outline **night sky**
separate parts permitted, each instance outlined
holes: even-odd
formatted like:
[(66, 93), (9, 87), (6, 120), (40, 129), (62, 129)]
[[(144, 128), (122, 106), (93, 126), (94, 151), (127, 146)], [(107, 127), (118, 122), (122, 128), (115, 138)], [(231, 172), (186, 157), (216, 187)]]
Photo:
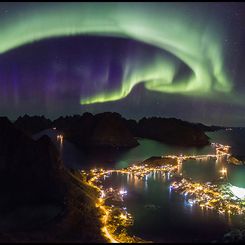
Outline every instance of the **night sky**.
[(235, 126), (245, 126), (245, 4), (241, 3), (0, 3), (0, 115), (14, 119), (22, 114), (37, 115), (44, 115), (52, 119), (62, 115), (83, 114), (86, 110), (95, 113), (106, 111), (116, 111), (128, 118), (138, 119), (145, 116), (175, 117), (190, 121), (216, 125)]

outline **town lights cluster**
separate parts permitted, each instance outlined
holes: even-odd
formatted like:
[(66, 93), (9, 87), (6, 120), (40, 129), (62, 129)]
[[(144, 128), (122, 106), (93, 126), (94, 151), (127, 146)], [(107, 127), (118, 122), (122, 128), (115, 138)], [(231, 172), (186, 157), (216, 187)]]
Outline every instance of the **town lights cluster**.
[(173, 182), (170, 187), (171, 190), (177, 191), (184, 195), (187, 201), (191, 206), (195, 204), (200, 206), (202, 208), (209, 209), (213, 209), (217, 211), (221, 214), (235, 214), (233, 215), (241, 214), (245, 214), (245, 199), (241, 199), (235, 196), (230, 190), (229, 185), (224, 184), (220, 186), (214, 185), (209, 182), (200, 184), (202, 183), (193, 182), (189, 180), (183, 178), (180, 182)]
[(229, 156), (230, 156), (229, 152), (231, 147), (227, 145), (223, 145), (218, 143), (211, 143), (212, 146), (215, 147), (216, 151), (216, 155)]
[[(126, 170), (112, 170), (96, 169), (92, 169), (88, 174), (89, 179), (88, 182), (91, 186), (95, 187), (99, 192), (100, 194), (95, 207), (98, 207), (102, 213), (102, 217), (101, 220), (103, 225), (102, 229), (101, 229), (104, 235), (110, 242), (115, 243), (125, 243), (144, 242), (143, 240), (137, 237), (128, 235), (126, 227), (133, 225), (133, 218), (131, 214), (127, 212), (127, 208), (123, 206), (124, 197), (128, 194), (127, 190), (123, 188), (117, 189), (111, 187), (109, 188), (105, 188), (102, 186), (100, 184), (102, 178), (105, 177), (113, 172), (118, 172), (125, 173)], [(112, 205), (115, 201), (117, 205)]]
[[(217, 159), (230, 156), (230, 146), (212, 143), (212, 146), (215, 147), (215, 154), (199, 155), (174, 155), (162, 156), (162, 159), (159, 164), (153, 161), (146, 164), (139, 163), (120, 170), (91, 169), (89, 172), (84, 173), (87, 183), (95, 188), (99, 191), (100, 195), (96, 204), (103, 214), (101, 221), (103, 224), (102, 231), (104, 235), (109, 241), (114, 243), (123, 242), (146, 242), (137, 237), (128, 235), (126, 228), (134, 223), (134, 221), (132, 216), (123, 205), (124, 199), (128, 193), (126, 189), (105, 188), (101, 185), (102, 179), (108, 177), (113, 173), (127, 174), (139, 179), (147, 182), (147, 176), (153, 172), (167, 173), (170, 177), (174, 176), (179, 176), (178, 181), (173, 182), (170, 186), (170, 190), (174, 190), (183, 194), (188, 204), (192, 206), (196, 204), (200, 206), (203, 209), (212, 209), (216, 210), (221, 214), (245, 214), (245, 201), (235, 196), (232, 192), (233, 189), (226, 185), (218, 186), (211, 183), (196, 183), (181, 177), (182, 175), (180, 170), (183, 162), (190, 159), (197, 160)], [(227, 169), (223, 167), (220, 171), (223, 179), (227, 174)]]

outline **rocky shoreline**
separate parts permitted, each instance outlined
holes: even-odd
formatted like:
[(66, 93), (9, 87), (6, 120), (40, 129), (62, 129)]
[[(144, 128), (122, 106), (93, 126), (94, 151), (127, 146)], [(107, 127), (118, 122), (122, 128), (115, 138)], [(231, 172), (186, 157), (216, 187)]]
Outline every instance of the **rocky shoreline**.
[(244, 157), (236, 156), (233, 155), (231, 156), (227, 159), (228, 163), (239, 166), (244, 165), (245, 165), (245, 161)]

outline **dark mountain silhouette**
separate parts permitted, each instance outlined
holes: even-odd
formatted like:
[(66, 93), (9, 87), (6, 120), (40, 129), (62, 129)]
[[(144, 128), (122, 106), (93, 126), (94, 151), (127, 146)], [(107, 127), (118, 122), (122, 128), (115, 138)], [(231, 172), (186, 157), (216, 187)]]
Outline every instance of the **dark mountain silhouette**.
[(9, 209), (21, 206), (27, 204), (53, 203), (63, 203), (62, 199), (64, 187), (62, 183), (62, 167), (58, 152), (57, 151), (48, 136), (43, 136), (37, 141), (35, 141), (18, 129), (6, 118), (0, 118), (0, 192), (2, 197), (0, 203), (0, 207)]
[(121, 115), (117, 113), (105, 112), (106, 113), (101, 113), (94, 116), (90, 113), (85, 113), (81, 116), (76, 115), (71, 117), (59, 118), (53, 122), (54, 124), (59, 130), (63, 131), (66, 137), (78, 145), (84, 147), (99, 147), (122, 148), (128, 148), (133, 147), (138, 145), (138, 142), (128, 128), (127, 125)]
[(212, 125), (211, 126), (207, 126), (201, 123), (192, 123), (193, 127), (196, 127), (206, 132), (213, 132), (218, 130), (225, 129), (225, 127)]
[(100, 114), (95, 115), (95, 126), (90, 139), (91, 145), (98, 146), (107, 146), (124, 148), (131, 147), (138, 145), (138, 143), (120, 115), (115, 113), (104, 113)]
[(94, 204), (98, 195), (96, 191), (81, 181), (82, 177), (75, 171), (72, 172), (64, 167), (58, 152), (48, 136), (44, 135), (38, 140), (34, 140), (14, 125), (6, 117), (0, 117), (0, 225), (0, 242), (28, 242), (38, 241), (53, 242), (69, 241), (72, 242), (104, 242), (100, 230), (100, 223), (98, 217), (98, 212), (95, 208)]
[(60, 130), (63, 131), (66, 137), (75, 143), (83, 147), (100, 146), (105, 146), (121, 148), (130, 147), (135, 147), (138, 143), (134, 137), (139, 137), (153, 139), (169, 144), (188, 146), (203, 146), (209, 144), (208, 138), (201, 127), (205, 127), (208, 130), (207, 126), (200, 124), (195, 124), (172, 118), (159, 118), (155, 117), (142, 119), (138, 122), (132, 119), (128, 120), (124, 118), (118, 113), (105, 112), (93, 116), (91, 113), (85, 113), (81, 116), (78, 115), (64, 118), (62, 117), (54, 121), (54, 125)]
[(18, 128), (31, 135), (45, 129), (55, 127), (64, 133), (65, 137), (80, 147), (85, 148), (94, 148), (127, 149), (138, 145), (136, 137), (148, 138), (170, 144), (186, 146), (203, 146), (208, 144), (208, 138), (204, 132), (209, 131), (215, 131), (224, 128), (217, 126), (209, 126), (199, 123), (192, 123), (173, 118), (163, 118), (157, 117), (143, 118), (137, 122), (136, 120), (123, 118), (119, 113), (113, 112), (105, 112), (94, 115), (87, 112), (82, 115), (76, 115), (72, 116), (60, 117), (53, 121), (47, 119), (43, 116), (27, 116), (19, 117), (15, 122), (15, 124)]
[(43, 130), (51, 127), (52, 123), (53, 122), (49, 119), (47, 119), (43, 116), (32, 116), (24, 115), (23, 117), (19, 117), (15, 122), (16, 127), (22, 130), (28, 134), (31, 135), (39, 132)]
[(139, 121), (137, 127), (136, 131), (136, 135), (140, 137), (154, 139), (165, 143), (177, 145), (188, 146), (203, 146), (209, 144), (208, 138), (209, 137), (205, 135), (204, 131), (190, 123), (178, 119), (172, 118), (161, 118), (154, 117), (150, 118), (144, 118)]

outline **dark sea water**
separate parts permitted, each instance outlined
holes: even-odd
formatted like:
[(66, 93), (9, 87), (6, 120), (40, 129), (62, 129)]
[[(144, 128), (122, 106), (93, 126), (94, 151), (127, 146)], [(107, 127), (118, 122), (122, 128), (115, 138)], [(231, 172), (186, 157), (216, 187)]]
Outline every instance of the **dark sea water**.
[[(233, 154), (244, 157), (244, 161), (245, 159), (245, 128), (239, 128), (241, 129), (237, 129), (230, 131), (221, 130), (216, 132), (207, 133), (207, 134), (211, 139), (213, 142), (217, 142), (223, 144), (227, 144), (231, 146), (231, 150), (232, 154)], [(245, 188), (245, 167), (243, 166), (236, 166), (229, 164), (225, 166), (228, 168), (228, 179), (230, 183), (236, 186)]]
[[(244, 223), (245, 218), (241, 216), (230, 216), (219, 214), (212, 210), (203, 210), (197, 206), (190, 206), (185, 198), (169, 189), (170, 180), (168, 175), (163, 175), (159, 173), (151, 174), (145, 182), (129, 176), (115, 173), (104, 180), (103, 185), (127, 189), (128, 193), (124, 201), (128, 211), (133, 215), (135, 223), (130, 230), (133, 234), (147, 240), (158, 242), (187, 242), (212, 241), (221, 237), (233, 227), (245, 227)], [(75, 148), (71, 143), (65, 141), (62, 145), (56, 141), (56, 136), (57, 132), (53, 130), (46, 130), (35, 136), (36, 139), (41, 135), (46, 134), (50, 136), (61, 151), (64, 162), (67, 166), (76, 169), (86, 169), (94, 167), (113, 168), (119, 168), (126, 167), (131, 163), (143, 160), (153, 156), (173, 154), (177, 155), (181, 154), (199, 154), (214, 153), (214, 149), (210, 146), (199, 148), (188, 148), (171, 146), (151, 140), (145, 139), (139, 139), (140, 145), (127, 151), (119, 152), (98, 152), (89, 157), (84, 153)], [(222, 167), (226, 167), (228, 172), (227, 177), (227, 182), (239, 187), (245, 187), (245, 166), (236, 166), (229, 164), (224, 160), (217, 161), (213, 160), (205, 160), (200, 161), (188, 160), (183, 163), (182, 172), (184, 177), (189, 177), (194, 180), (202, 182), (213, 181), (220, 177), (220, 171)], [(245, 129), (237, 129), (231, 131), (219, 130), (221, 131), (207, 133), (210, 138), (210, 141), (230, 145), (232, 153), (242, 156), (245, 156)], [(154, 205), (155, 208), (150, 208), (146, 205)]]
[[(137, 180), (139, 179), (125, 175), (113, 173), (111, 177), (105, 179), (103, 185), (107, 187), (114, 187), (126, 189), (128, 193), (124, 200), (124, 204), (128, 211), (133, 215), (135, 222), (133, 226), (130, 230), (131, 233), (144, 239), (156, 242), (186, 242), (211, 241), (221, 237), (234, 225), (238, 227), (242, 226), (240, 218), (236, 217), (230, 218), (224, 215), (221, 215), (212, 210), (203, 210), (197, 206), (190, 206), (187, 199), (183, 196), (169, 190), (169, 180), (167, 175), (163, 176), (159, 173), (156, 173), (149, 176), (147, 181)], [(154, 205), (154, 208), (149, 208), (149, 205)]]

